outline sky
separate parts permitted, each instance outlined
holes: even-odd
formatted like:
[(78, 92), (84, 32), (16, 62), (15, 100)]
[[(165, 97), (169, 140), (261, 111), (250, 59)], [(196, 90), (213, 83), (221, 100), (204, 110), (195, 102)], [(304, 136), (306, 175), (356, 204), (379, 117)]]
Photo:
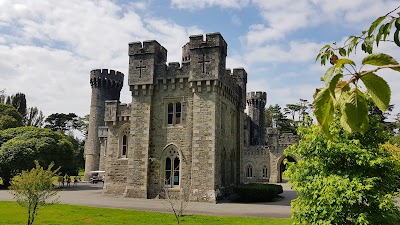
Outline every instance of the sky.
[[(378, 17), (385, 14), (400, 5), (399, 0), (216, 0), (144, 0), (140, 1), (104, 0), (0, 0), (0, 90), (4, 89), (9, 96), (18, 92), (26, 93), (28, 107), (38, 107), (47, 116), (53, 113), (68, 113), (73, 112), (80, 116), (89, 114), (91, 90), (89, 79), (91, 70), (104, 68), (118, 70), (125, 74), (125, 82), (121, 94), (121, 102), (127, 103), (132, 100), (127, 83), (128, 67), (128, 43), (135, 41), (156, 40), (168, 50), (168, 62), (181, 62), (182, 46), (189, 41), (189, 36), (214, 32), (220, 32), (228, 44), (227, 68), (244, 67), (248, 74), (247, 91), (267, 91), (267, 105), (298, 103), (300, 98), (311, 101), (316, 88), (324, 86), (320, 79), (327, 68), (314, 61), (320, 47), (333, 42), (343, 43), (349, 35), (357, 35), (364, 30)], [(392, 102), (395, 106), (393, 114), (400, 112), (400, 73), (385, 71), (377, 73), (388, 81), (392, 90)], [(392, 43), (382, 43), (376, 51), (388, 53), (400, 61), (400, 50)], [(356, 55), (351, 56), (356, 62), (360, 62), (364, 54), (359, 50)]]

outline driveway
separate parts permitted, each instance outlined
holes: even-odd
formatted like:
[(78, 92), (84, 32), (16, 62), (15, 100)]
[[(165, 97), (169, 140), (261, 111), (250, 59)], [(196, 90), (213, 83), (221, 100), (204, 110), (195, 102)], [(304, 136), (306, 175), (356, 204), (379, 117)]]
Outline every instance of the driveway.
[[(77, 187), (63, 188), (59, 193), (59, 203), (65, 204), (91, 206), (107, 208), (115, 208), (130, 209), (146, 211), (167, 212), (172, 212), (166, 200), (158, 199), (147, 199), (127, 198), (119, 196), (102, 195), (102, 183), (95, 184), (85, 183), (79, 183)], [(292, 190), (286, 184), (282, 184), (284, 191), (281, 195), (283, 198), (276, 202), (244, 204), (234, 203), (220, 203), (216, 204), (210, 203), (190, 202), (185, 214), (221, 215), (251, 217), (285, 218), (290, 218), (290, 201), (296, 197), (296, 193)], [(13, 196), (6, 190), (0, 190), (0, 201), (14, 201)]]

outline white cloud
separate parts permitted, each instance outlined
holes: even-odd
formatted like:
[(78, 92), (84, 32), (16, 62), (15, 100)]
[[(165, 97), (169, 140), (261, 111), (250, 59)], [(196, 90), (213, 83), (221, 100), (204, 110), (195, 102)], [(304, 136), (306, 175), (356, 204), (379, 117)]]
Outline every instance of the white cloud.
[(245, 56), (246, 61), (250, 64), (251, 63), (257, 63), (261, 62), (276, 63), (307, 62), (312, 63), (315, 58), (315, 53), (318, 52), (322, 45), (317, 43), (307, 42), (308, 43), (303, 42), (291, 41), (288, 47), (284, 47), (281, 45), (265, 45), (262, 47), (253, 48), (248, 51)]
[[(89, 113), (90, 90), (89, 79), (90, 70), (100, 68), (108, 68), (123, 72), (127, 82), (128, 62), (127, 49), (130, 41), (158, 40), (170, 53), (168, 57), (170, 61), (180, 61), (181, 47), (188, 41), (191, 34), (203, 33), (195, 27), (183, 27), (172, 21), (141, 15), (135, 11), (147, 6), (145, 2), (134, 7), (128, 8), (118, 5), (111, 1), (84, 1), (76, 0), (55, 2), (51, 1), (18, 0), (16, 1), (0, 1), (0, 27), (5, 33), (1, 35), (0, 44), (0, 72), (5, 75), (0, 76), (0, 89), (6, 88), (8, 94), (22, 92), (26, 94), (29, 106), (36, 106), (44, 111), (46, 115), (56, 112), (74, 112), (81, 115)], [(126, 82), (121, 95), (121, 101), (130, 101), (131, 99)]]
[(171, 0), (171, 4), (172, 6), (177, 8), (194, 10), (203, 9), (203, 8), (217, 6), (225, 8), (239, 8), (245, 6), (249, 3), (249, 0)]

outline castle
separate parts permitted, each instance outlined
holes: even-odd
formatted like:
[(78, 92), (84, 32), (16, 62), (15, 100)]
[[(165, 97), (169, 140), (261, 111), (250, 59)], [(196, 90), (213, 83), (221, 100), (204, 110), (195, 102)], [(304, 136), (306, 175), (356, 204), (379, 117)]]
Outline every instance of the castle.
[[(105, 69), (91, 71), (90, 82), (92, 89), (88, 135), (85, 150), (85, 172), (102, 169), (107, 172), (103, 192), (107, 193), (140, 198), (156, 198), (162, 189), (178, 190), (183, 189), (190, 190), (190, 200), (215, 202), (220, 195), (224, 195), (226, 188), (234, 184), (254, 182), (280, 182), (284, 148), (298, 141), (298, 137), (291, 134), (279, 134), (276, 128), (264, 129), (264, 113), (267, 97), (265, 92), (256, 92), (246, 93), (247, 74), (244, 68), (226, 69), (227, 44), (220, 33), (210, 33), (205, 35), (190, 35), (190, 41), (182, 47), (182, 63), (174, 62), (167, 63), (167, 50), (156, 41), (133, 42), (129, 43), (129, 66), (128, 83), (132, 96), (132, 101), (128, 104), (119, 103), (119, 99), (124, 77), (122, 73)], [(244, 112), (247, 104), (248, 115)]]

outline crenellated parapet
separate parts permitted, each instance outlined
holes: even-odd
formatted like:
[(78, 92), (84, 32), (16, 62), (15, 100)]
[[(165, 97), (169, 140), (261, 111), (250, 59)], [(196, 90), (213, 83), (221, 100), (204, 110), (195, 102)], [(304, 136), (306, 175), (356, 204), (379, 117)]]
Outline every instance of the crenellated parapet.
[(136, 58), (140, 58), (146, 55), (155, 55), (156, 62), (154, 63), (165, 63), (167, 60), (167, 50), (159, 43), (155, 40), (146, 40), (148, 41), (138, 42), (130, 42), (129, 44), (129, 48), (128, 55)]
[(124, 75), (124, 74), (118, 71), (105, 69), (96, 69), (91, 71), (90, 76), (90, 84), (92, 88), (99, 88), (114, 89), (121, 90), (123, 85)]
[(106, 125), (115, 125), (118, 123), (116, 122), (125, 121), (130, 121), (131, 113), (131, 104), (120, 103), (119, 101), (113, 100), (107, 100), (105, 103), (105, 114), (104, 118)]
[(227, 51), (227, 43), (219, 32), (214, 32), (216, 33), (210, 33), (206, 34), (205, 40), (203, 34), (196, 35), (192, 35), (190, 36), (189, 49), (194, 49), (208, 47), (219, 47), (226, 55)]
[(300, 138), (299, 136), (292, 133), (282, 133), (279, 138), (279, 142), (278, 140), (279, 146), (281, 146), (286, 147), (299, 142)]
[(227, 45), (225, 41), (220, 33), (209, 33), (204, 36), (202, 35), (194, 35), (190, 36), (190, 40), (187, 47), (183, 47), (189, 49), (189, 53), (185, 53), (190, 60), (190, 79), (194, 81), (203, 80), (213, 80), (218, 79), (222, 80), (225, 75), (227, 50)]
[(266, 92), (249, 92), (251, 93), (247, 93), (247, 103), (249, 106), (263, 108), (264, 110), (267, 100), (267, 96)]
[(154, 82), (154, 78), (156, 74), (165, 73), (166, 69), (167, 54), (167, 50), (156, 41), (152, 39), (151, 41), (137, 42), (133, 42), (129, 43), (129, 48), (128, 52), (129, 58), (129, 76), (128, 83), (131, 87), (134, 85), (152, 85)]

